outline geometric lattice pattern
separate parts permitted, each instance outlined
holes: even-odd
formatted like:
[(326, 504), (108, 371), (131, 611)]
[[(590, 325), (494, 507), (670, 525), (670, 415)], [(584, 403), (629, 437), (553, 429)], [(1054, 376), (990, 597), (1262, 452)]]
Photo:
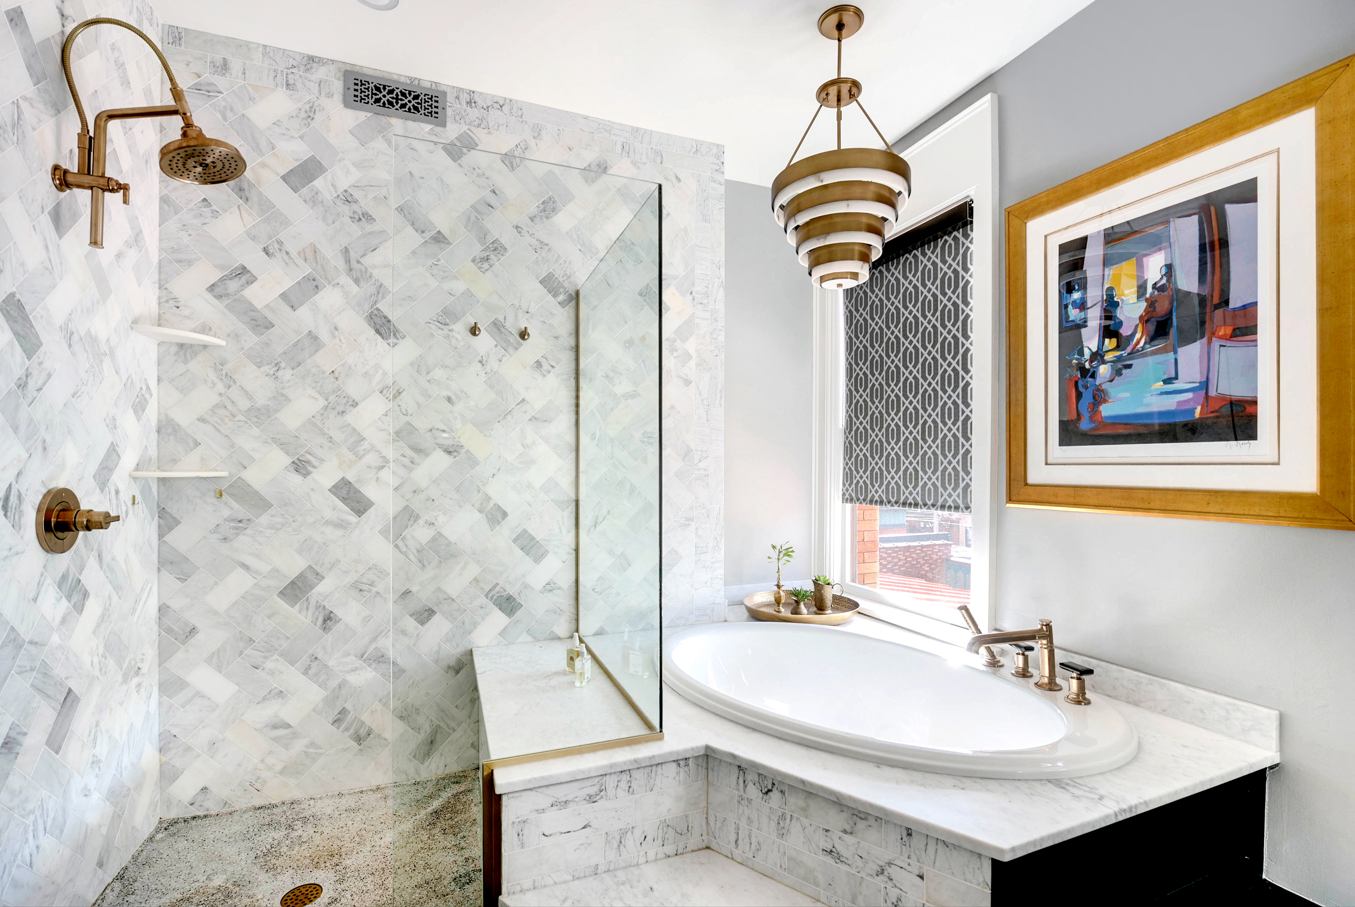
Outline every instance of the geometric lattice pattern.
[(445, 91), (426, 89), (349, 71), (345, 73), (345, 105), (351, 108), (428, 122), (437, 125), (445, 125)]
[[(56, 193), (49, 175), (54, 161), (73, 168), (78, 121), (58, 63), (64, 37), (54, 3), (7, 4), (0, 26), (0, 275), (0, 903), (14, 906), (91, 904), (159, 819), (156, 696), (156, 533), (154, 481), (131, 479), (130, 470), (153, 466), (155, 451), (155, 345), (131, 330), (131, 324), (155, 320), (156, 174), (159, 128), (150, 121), (121, 121), (110, 127), (108, 172), (133, 185), (130, 206), (107, 205), (104, 249), (89, 248), (89, 193)], [(149, 47), (123, 29), (103, 27), (84, 32), (72, 57), (88, 110), (162, 103), (160, 67)], [(64, 555), (41, 550), (33, 526), (41, 494), (55, 485), (72, 488), (85, 506), (119, 513), (122, 519), (106, 531), (83, 534)], [(121, 0), (79, 4), (79, 16), (115, 16), (154, 34), (159, 25), (147, 3)]]
[[(567, 191), (584, 200), (592, 174), (614, 174), (664, 184), (664, 436), (675, 454), (664, 457), (664, 612), (670, 623), (701, 622), (722, 614), (722, 234), (723, 179), (720, 148), (447, 86), (447, 128), (346, 109), (342, 102), (344, 63), (167, 26), (162, 41), (204, 131), (238, 146), (250, 164), (244, 178), (214, 187), (161, 182), (160, 324), (220, 335), (225, 348), (162, 346), (159, 362), (159, 465), (163, 468), (219, 467), (230, 480), (160, 481), (160, 604), (164, 815), (183, 815), (421, 777), (473, 763), (477, 756), (474, 692), (466, 650), (471, 646), (572, 631), (572, 542), (558, 526), (573, 526), (573, 410), (557, 392), (572, 385), (573, 344), (559, 345), (573, 317), (569, 278), (519, 281), (550, 258), (510, 224), (553, 226), (579, 254), (590, 243), (581, 206), (552, 191), (562, 210), (553, 215), (522, 194), (530, 169), (513, 176), (522, 185), (500, 198), (481, 190), (472, 197), (398, 183), (396, 145), (421, 146), (453, 166), (462, 149), (505, 153), (586, 171)], [(448, 295), (414, 292), (421, 273), (435, 276)], [(629, 218), (623, 203), (608, 235), (613, 238)], [(420, 265), (395, 278), (397, 257)], [(471, 344), (469, 320), (485, 330)]]
[(846, 383), (843, 482), (844, 503), (967, 513), (971, 506), (972, 425), (972, 220), (965, 219), (873, 269), (869, 282), (844, 292)]
[(395, 289), (392, 342), (395, 352), (393, 490), (395, 764), (397, 781), (431, 776), (477, 764), (479, 725), (471, 647), (567, 637), (575, 628), (576, 393), (576, 290), (656, 187), (636, 180), (472, 150), (469, 134), (453, 145), (403, 138), (395, 139)]

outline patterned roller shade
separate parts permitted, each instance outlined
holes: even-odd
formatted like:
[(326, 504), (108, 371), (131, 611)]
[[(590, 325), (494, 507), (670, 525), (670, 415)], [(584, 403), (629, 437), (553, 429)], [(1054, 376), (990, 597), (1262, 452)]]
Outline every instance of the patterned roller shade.
[(972, 221), (966, 209), (960, 216), (890, 241), (866, 284), (844, 291), (845, 355), (845, 410), (843, 503), (968, 513), (971, 508), (972, 415)]

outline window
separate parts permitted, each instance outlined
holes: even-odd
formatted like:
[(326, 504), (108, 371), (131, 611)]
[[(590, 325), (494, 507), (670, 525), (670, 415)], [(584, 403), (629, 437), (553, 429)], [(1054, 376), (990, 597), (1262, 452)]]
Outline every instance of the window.
[[(995, 179), (991, 165), (997, 113), (990, 95), (904, 153), (920, 176), (907, 213), (917, 212), (888, 242), (866, 285), (845, 291), (815, 292), (814, 569), (843, 583), (845, 593), (861, 601), (864, 612), (955, 643), (968, 635), (957, 607), (968, 604), (982, 629), (991, 625), (990, 528), (996, 347), (994, 324)], [(1072, 311), (1081, 306), (1086, 288), (1071, 278), (1065, 301)]]
[(853, 505), (851, 579), (855, 584), (905, 598), (952, 608), (970, 603), (972, 551), (972, 515), (968, 513), (949, 513), (931, 510)]

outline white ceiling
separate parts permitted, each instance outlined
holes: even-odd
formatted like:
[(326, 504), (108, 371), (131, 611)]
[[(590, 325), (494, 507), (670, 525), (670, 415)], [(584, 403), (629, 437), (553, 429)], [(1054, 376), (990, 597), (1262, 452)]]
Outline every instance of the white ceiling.
[[(817, 18), (831, 0), (481, 0), (402, 0), (394, 11), (378, 12), (349, 0), (155, 0), (162, 21), (723, 144), (728, 178), (767, 186), (784, 165), (815, 108), (814, 89), (835, 74), (835, 49), (816, 29)], [(865, 13), (864, 30), (844, 44), (844, 73), (864, 82), (863, 103), (891, 142), (1053, 29), (1091, 0), (857, 0)], [(858, 110), (844, 112), (844, 145), (879, 144)], [(835, 139), (830, 111), (824, 111), (801, 153), (829, 149)]]

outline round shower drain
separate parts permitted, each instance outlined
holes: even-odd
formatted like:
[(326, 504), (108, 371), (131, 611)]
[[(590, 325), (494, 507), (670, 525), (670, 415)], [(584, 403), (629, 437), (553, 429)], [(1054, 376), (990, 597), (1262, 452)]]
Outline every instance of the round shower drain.
[(282, 898), (280, 902), (281, 907), (305, 907), (320, 898), (323, 890), (320, 884), (311, 883), (299, 886), (287, 892)]

